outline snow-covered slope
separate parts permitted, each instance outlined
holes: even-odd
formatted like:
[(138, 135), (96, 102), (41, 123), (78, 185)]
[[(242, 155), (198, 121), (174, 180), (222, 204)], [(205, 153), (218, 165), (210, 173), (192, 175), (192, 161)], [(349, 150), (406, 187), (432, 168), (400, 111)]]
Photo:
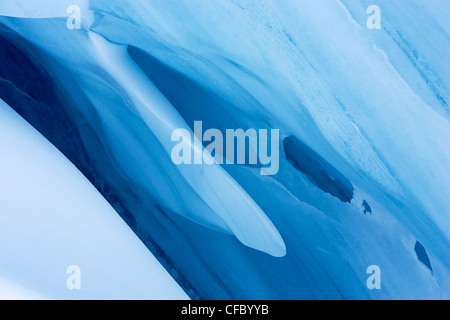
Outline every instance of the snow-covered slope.
[[(0, 298), (5, 299), (134, 299), (186, 299), (187, 296), (136, 236), (97, 191), (68, 160), (0, 99), (0, 291)], [(80, 289), (68, 290), (67, 280), (73, 273), (69, 267), (74, 265), (80, 268)]]
[[(66, 29), (67, 15), (46, 9), (54, 4), (49, 0), (41, 8), (20, 0), (0, 3), (0, 58), (9, 62), (0, 67), (0, 96), (60, 149), (83, 172), (190, 295), (211, 298), (334, 298), (359, 299), (450, 298), (450, 180), (449, 67), (450, 29), (447, 22), (449, 6), (446, 0), (379, 1), (382, 20), (379, 31), (366, 28), (370, 1), (242, 0), (188, 0), (166, 1), (89, 0), (80, 2), (82, 29)], [(179, 128), (191, 131), (195, 120), (202, 120), (204, 128), (231, 129), (280, 129), (280, 166), (276, 176), (260, 176), (258, 165), (175, 165), (170, 158), (172, 131)], [(369, 265), (378, 265), (382, 272), (382, 290), (370, 290), (366, 285)], [(192, 143), (192, 153), (203, 152)]]

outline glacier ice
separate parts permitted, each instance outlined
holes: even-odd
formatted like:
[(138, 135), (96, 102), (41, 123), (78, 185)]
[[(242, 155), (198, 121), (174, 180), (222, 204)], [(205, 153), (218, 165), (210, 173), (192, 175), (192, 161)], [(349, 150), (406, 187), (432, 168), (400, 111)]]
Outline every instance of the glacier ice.
[[(45, 7), (28, 6), (26, 0), (0, 3), (0, 34), (2, 61), (10, 62), (0, 69), (0, 96), (66, 154), (100, 191), (191, 297), (214, 298), (294, 298), (317, 299), (447, 298), (450, 286), (449, 150), (449, 67), (442, 55), (450, 49), (449, 6), (444, 0), (399, 2), (379, 1), (382, 12), (381, 30), (366, 29), (368, 1), (267, 1), (223, 0), (211, 2), (197, 0), (159, 1), (92, 0), (79, 2), (83, 13), (81, 30), (67, 30), (65, 9), (48, 0)], [(280, 129), (280, 169), (275, 176), (260, 176), (258, 166), (176, 166), (170, 161), (171, 132), (179, 127), (192, 131), (195, 120), (202, 120), (204, 127), (221, 129), (234, 128)], [(366, 267), (375, 264), (383, 270), (382, 290), (367, 290)], [(433, 269), (432, 273), (417, 252), (417, 242), (423, 247)], [(45, 85), (30, 86), (26, 79), (45, 79)]]

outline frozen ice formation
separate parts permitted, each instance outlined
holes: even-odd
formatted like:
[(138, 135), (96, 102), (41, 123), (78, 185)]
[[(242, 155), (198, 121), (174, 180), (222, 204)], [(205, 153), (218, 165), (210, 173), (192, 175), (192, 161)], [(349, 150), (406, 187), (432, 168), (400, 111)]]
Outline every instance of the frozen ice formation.
[[(444, 0), (378, 1), (381, 12), (380, 30), (367, 27), (369, 0), (310, 1), (182, 0), (135, 0), (46, 1), (3, 0), (0, 7), (0, 98), (40, 132), (86, 176), (147, 247), (191, 298), (312, 299), (366, 299), (449, 298), (450, 286), (450, 182), (449, 65), (445, 59), (450, 50), (449, 4)], [(261, 165), (176, 165), (170, 160), (172, 131), (179, 128), (193, 131), (194, 121), (202, 121), (204, 128), (229, 129), (280, 129), (279, 172), (272, 176), (259, 175)], [(370, 290), (366, 285), (368, 266), (377, 265), (382, 270), (381, 289)], [(197, 136), (191, 145), (193, 154), (203, 154)], [(10, 197), (2, 180), (0, 200)], [(78, 11), (79, 27), (68, 22)], [(0, 279), (12, 280), (0, 268)], [(7, 247), (14, 250), (16, 240), (10, 239)]]

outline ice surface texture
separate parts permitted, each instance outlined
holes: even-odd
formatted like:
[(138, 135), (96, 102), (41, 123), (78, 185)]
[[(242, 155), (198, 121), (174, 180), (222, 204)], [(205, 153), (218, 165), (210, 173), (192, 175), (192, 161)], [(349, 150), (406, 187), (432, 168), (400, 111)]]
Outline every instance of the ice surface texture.
[[(95, 0), (78, 2), (82, 12), (81, 29), (67, 29), (65, 8), (50, 0), (38, 8), (25, 1), (3, 1), (0, 5), (0, 59), (0, 97), (57, 146), (97, 188), (191, 297), (212, 298), (292, 298), (318, 299), (450, 298), (450, 225), (449, 70), (448, 57), (450, 43), (449, 6), (445, 0), (421, 1), (378, 1), (382, 19), (379, 31), (366, 28), (368, 1), (261, 1), (229, 0), (127, 1)], [(204, 128), (231, 129), (280, 129), (280, 170), (275, 176), (260, 176), (258, 165), (174, 165), (170, 158), (172, 130), (182, 128), (192, 131), (194, 122), (201, 119)], [(369, 290), (366, 286), (367, 266), (378, 265), (382, 271), (382, 290)]]

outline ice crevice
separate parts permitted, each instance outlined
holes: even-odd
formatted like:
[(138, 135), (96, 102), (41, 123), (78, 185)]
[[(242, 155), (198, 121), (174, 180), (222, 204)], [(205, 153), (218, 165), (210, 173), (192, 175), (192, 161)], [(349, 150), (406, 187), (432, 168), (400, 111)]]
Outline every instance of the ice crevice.
[[(376, 34), (365, 29), (366, 0), (322, 3), (307, 1), (264, 1), (264, 6), (247, 1), (136, 1), (94, 0), (80, 4), (90, 14), (80, 30), (67, 30), (65, 8), (52, 12), (20, 5), (21, 0), (10, 6), (0, 5), (0, 59), (7, 62), (0, 65), (0, 98), (38, 130), (84, 174), (191, 298), (240, 299), (327, 299), (448, 298), (450, 284), (448, 194), (450, 151), (448, 147), (448, 78), (434, 47), (445, 51), (448, 29), (436, 26), (444, 20), (432, 5), (424, 4), (427, 13), (423, 28), (413, 17), (418, 0), (398, 12), (399, 5), (385, 3), (386, 23)], [(280, 129), (280, 170), (275, 176), (260, 176), (259, 165), (174, 165), (170, 158), (172, 130), (182, 128), (192, 133), (195, 120), (202, 120), (205, 129)], [(368, 290), (365, 284), (367, 267), (373, 263), (382, 267), (383, 290)], [(410, 27), (428, 35), (426, 39), (407, 32)], [(203, 145), (191, 143), (193, 154), (203, 152)]]

